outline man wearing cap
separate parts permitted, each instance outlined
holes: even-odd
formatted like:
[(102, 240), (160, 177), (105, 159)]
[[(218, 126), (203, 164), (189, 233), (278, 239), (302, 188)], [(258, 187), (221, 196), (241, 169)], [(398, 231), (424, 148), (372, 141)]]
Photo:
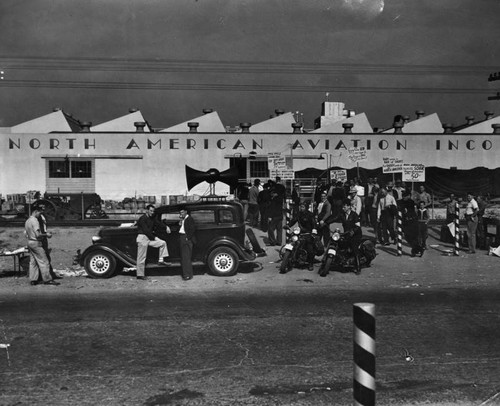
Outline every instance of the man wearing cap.
[(43, 236), (41, 238), (42, 246), (45, 252), (49, 262), (50, 274), (53, 279), (63, 279), (55, 273), (51, 263), (51, 255), (50, 257), (51, 250), (48, 245), (48, 239), (52, 237), (51, 233), (47, 231), (47, 220), (45, 216), (45, 205), (40, 203), (39, 207), (41, 212), (39, 218), (38, 218), (40, 226), (40, 230)]
[(39, 220), (41, 212), (41, 210), (37, 207), (33, 209), (31, 216), (30, 216), (25, 223), (25, 233), (28, 240), (28, 249), (30, 256), (29, 277), (31, 285), (37, 285), (41, 276), (44, 285), (52, 285), (56, 286), (60, 284), (53, 280), (50, 274), (50, 264), (42, 244), (42, 238), (47, 238), (51, 237), (51, 233), (43, 233), (41, 232)]

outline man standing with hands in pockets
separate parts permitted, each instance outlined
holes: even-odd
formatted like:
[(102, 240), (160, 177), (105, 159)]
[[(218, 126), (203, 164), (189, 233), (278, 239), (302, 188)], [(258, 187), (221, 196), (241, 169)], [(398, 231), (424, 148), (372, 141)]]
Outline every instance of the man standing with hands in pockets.
[(181, 256), (182, 274), (183, 274), (182, 278), (186, 281), (193, 279), (192, 254), (193, 245), (196, 243), (195, 232), (195, 224), (193, 218), (189, 214), (186, 208), (181, 208), (180, 213), (180, 226), (179, 233)]

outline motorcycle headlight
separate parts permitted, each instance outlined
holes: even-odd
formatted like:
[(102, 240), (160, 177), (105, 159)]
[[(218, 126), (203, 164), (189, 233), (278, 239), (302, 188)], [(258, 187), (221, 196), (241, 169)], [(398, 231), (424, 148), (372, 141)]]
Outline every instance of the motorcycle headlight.
[(297, 227), (293, 229), (293, 234), (297, 235), (300, 234), (300, 228)]
[(316, 235), (317, 234), (317, 230), (315, 229), (313, 229), (312, 232), (312, 234)]
[(338, 241), (340, 238), (340, 234), (336, 232), (336, 234), (335, 232), (332, 236), (332, 240), (334, 241)]
[(295, 242), (298, 241), (299, 237), (297, 235), (293, 235), (291, 238), (291, 241)]

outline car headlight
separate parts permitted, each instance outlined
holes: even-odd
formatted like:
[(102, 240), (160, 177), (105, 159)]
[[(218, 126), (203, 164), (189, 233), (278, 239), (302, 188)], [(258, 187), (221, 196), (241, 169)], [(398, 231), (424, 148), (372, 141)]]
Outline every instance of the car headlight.
[(100, 241), (101, 239), (101, 237), (99, 236), (92, 236), (92, 242), (95, 243)]
[(297, 235), (293, 235), (291, 238), (291, 241), (295, 242), (298, 241), (299, 237)]
[(338, 241), (340, 238), (340, 234), (336, 232), (336, 234), (335, 232), (332, 236), (332, 240), (334, 241)]
[(293, 234), (297, 235), (300, 234), (300, 229), (301, 228), (297, 227), (293, 229)]

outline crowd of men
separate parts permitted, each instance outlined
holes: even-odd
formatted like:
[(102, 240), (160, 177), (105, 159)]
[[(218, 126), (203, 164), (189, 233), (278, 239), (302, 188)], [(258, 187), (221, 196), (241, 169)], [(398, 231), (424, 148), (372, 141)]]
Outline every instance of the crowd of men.
[[(383, 184), (375, 177), (363, 182), (357, 178), (346, 181), (334, 180), (328, 183), (321, 178), (317, 179), (311, 202), (305, 202), (308, 210), (313, 213), (317, 230), (326, 245), (330, 235), (330, 228), (325, 219), (340, 218), (343, 212), (343, 206), (347, 198), (351, 203), (351, 210), (358, 215), (361, 226), (373, 228), (377, 244), (385, 246), (396, 244), (397, 214), (401, 213), (404, 238), (410, 246), (412, 256), (422, 256), (427, 247), (427, 227), (430, 216), (429, 210), (434, 200), (423, 184), (414, 189), (400, 180), (390, 181)], [(286, 197), (290, 198), (293, 217), (299, 212), (300, 203), (304, 203), (301, 195), (299, 183), (295, 183), (291, 191), (287, 191), (279, 176), (276, 181), (270, 180), (263, 184), (258, 178), (251, 184), (240, 185), (235, 195), (243, 204), (246, 218), (251, 226), (268, 233), (268, 245), (282, 245), (281, 235)], [(485, 232), (482, 220), (486, 206), (485, 200), (480, 196), (476, 198), (468, 193), (465, 214), (469, 250), (471, 254), (475, 253), (477, 241), (483, 247)], [(447, 223), (454, 221), (456, 214), (456, 195), (450, 194), (446, 210)]]

